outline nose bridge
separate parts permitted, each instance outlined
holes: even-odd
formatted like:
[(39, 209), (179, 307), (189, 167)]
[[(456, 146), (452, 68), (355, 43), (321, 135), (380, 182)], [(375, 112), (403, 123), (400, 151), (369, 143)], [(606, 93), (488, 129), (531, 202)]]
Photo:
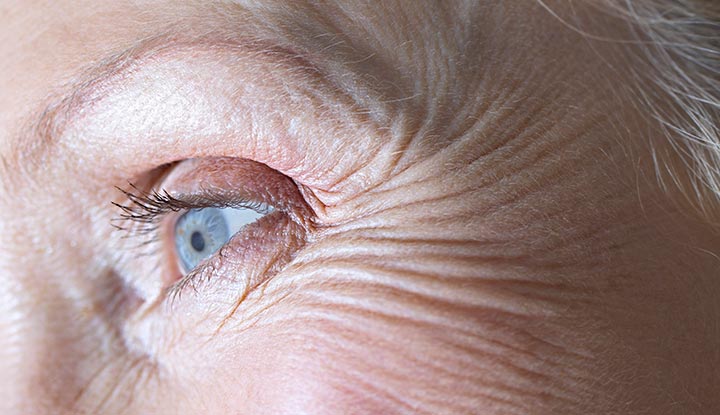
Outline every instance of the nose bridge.
[[(97, 313), (103, 303), (108, 304), (112, 297), (101, 298), (93, 294), (93, 284), (79, 277), (81, 263), (68, 266), (61, 260), (71, 255), (52, 241), (52, 236), (46, 226), (36, 224), (36, 233), (32, 233), (32, 223), (22, 217), (22, 210), (8, 202), (11, 198), (4, 198), (0, 203), (0, 246), (7, 248), (0, 250), (0, 413), (10, 415), (58, 415), (75, 413), (75, 403), (85, 393), (85, 389), (111, 367), (109, 358), (118, 350), (116, 333), (107, 317), (111, 312)], [(39, 205), (32, 208), (39, 210)]]

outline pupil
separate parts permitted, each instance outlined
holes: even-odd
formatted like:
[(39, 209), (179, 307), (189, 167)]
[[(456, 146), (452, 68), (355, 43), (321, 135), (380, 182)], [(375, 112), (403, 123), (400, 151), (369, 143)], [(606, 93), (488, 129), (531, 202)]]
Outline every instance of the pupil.
[(205, 247), (205, 240), (203, 236), (200, 232), (196, 231), (192, 233), (191, 238), (191, 245), (196, 251), (201, 252)]

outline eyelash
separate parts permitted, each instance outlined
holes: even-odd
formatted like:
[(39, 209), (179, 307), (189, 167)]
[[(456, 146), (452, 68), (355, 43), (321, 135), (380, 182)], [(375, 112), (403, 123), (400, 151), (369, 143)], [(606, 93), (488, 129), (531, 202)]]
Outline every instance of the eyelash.
[[(155, 190), (149, 192), (145, 192), (141, 190), (133, 184), (128, 184), (134, 191), (127, 190), (117, 187), (116, 189), (122, 193), (129, 201), (124, 205), (116, 202), (111, 202), (114, 206), (121, 210), (120, 214), (112, 220), (113, 227), (121, 231), (128, 232), (127, 237), (139, 234), (145, 235), (153, 233), (157, 231), (158, 225), (165, 216), (170, 213), (186, 209), (200, 208), (199, 205), (178, 199), (170, 195), (167, 191), (163, 190), (159, 192)], [(124, 226), (129, 223), (132, 226)]]
[[(236, 200), (230, 201), (222, 200), (222, 196), (210, 195), (197, 196), (197, 195), (187, 196), (184, 200), (170, 195), (166, 190), (145, 192), (132, 183), (128, 185), (136, 192), (116, 187), (128, 199), (128, 203), (124, 205), (116, 202), (111, 203), (122, 211), (113, 221), (113, 226), (117, 229), (123, 231), (140, 232), (144, 234), (156, 232), (157, 226), (167, 214), (188, 210), (214, 207), (219, 208), (244, 208), (256, 210), (262, 209), (265, 205), (261, 202), (245, 200)], [(121, 226), (117, 223), (130, 223), (135, 226), (129, 227)]]
[[(179, 198), (172, 196), (165, 189), (159, 190), (144, 191), (133, 184), (129, 183), (130, 190), (115, 187), (128, 201), (124, 204), (115, 202), (111, 203), (121, 211), (111, 222), (114, 228), (125, 233), (122, 238), (129, 239), (139, 239), (138, 248), (146, 249), (161, 242), (160, 225), (168, 214), (197, 209), (214, 207), (219, 208), (246, 208), (256, 210), (262, 209), (266, 205), (260, 202), (245, 200), (223, 200), (223, 196), (210, 194), (200, 195), (190, 195)], [(189, 283), (196, 289), (197, 276), (202, 273), (205, 267), (200, 266), (178, 280), (168, 288), (168, 293), (174, 301)], [(160, 255), (157, 250), (150, 249), (141, 253), (140, 256)], [(161, 259), (156, 266), (160, 267)]]

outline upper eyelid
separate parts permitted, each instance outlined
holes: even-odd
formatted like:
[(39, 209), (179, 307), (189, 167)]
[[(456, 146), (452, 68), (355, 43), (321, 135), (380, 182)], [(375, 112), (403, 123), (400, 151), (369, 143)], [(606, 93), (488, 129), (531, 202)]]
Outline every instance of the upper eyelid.
[(261, 201), (240, 200), (224, 201), (217, 199), (207, 199), (197, 195), (181, 196), (173, 196), (165, 189), (158, 190), (144, 191), (131, 184), (135, 192), (119, 188), (117, 189), (129, 200), (125, 205), (118, 202), (110, 202), (120, 210), (120, 214), (113, 220), (113, 225), (122, 230), (130, 230), (118, 224), (122, 222), (138, 224), (144, 230), (152, 230), (160, 220), (170, 213), (202, 208), (215, 207), (226, 208), (224, 207), (246, 208), (258, 210), (267, 205)]
[[(305, 55), (273, 43), (272, 39), (262, 42), (236, 35), (230, 38), (207, 36), (201, 38), (173, 34), (177, 36), (162, 35), (145, 41), (89, 72), (57, 98), (51, 98), (19, 135), (18, 156), (9, 155), (8, 173), (26, 175), (31, 179), (57, 166), (42, 163), (45, 159), (58, 160), (74, 155), (67, 149), (82, 149), (88, 162), (79, 173), (95, 180), (134, 177), (155, 166), (188, 157), (230, 156), (254, 159), (291, 174), (299, 182), (312, 188), (326, 189), (347, 178), (333, 163), (334, 157), (314, 152), (318, 136), (332, 141), (337, 137), (357, 136), (357, 140), (337, 141), (344, 155), (351, 151), (358, 156), (343, 170), (352, 171), (358, 165), (366, 165), (363, 155), (371, 156), (380, 138), (387, 138), (386, 131), (360, 114), (366, 114), (349, 94), (328, 79), (329, 74), (318, 69), (318, 60), (332, 60), (331, 56), (316, 54)], [(283, 91), (316, 97), (310, 101), (316, 104), (297, 111), (271, 112), (262, 108), (277, 105), (277, 99), (291, 100)], [(158, 115), (149, 116), (144, 107), (160, 97), (167, 98), (158, 103), (183, 112), (185, 116), (165, 117)], [(97, 174), (106, 170), (94, 162), (115, 163), (122, 173)], [(129, 138), (130, 145), (110, 149), (105, 145), (113, 141), (112, 137)], [(257, 97), (245, 91), (245, 85), (252, 84), (269, 90)], [(186, 72), (196, 72), (207, 75), (212, 81), (186, 79), (181, 75)], [(203, 125), (202, 140), (178, 140), (177, 135), (192, 136), (198, 133), (196, 125)], [(188, 106), (174, 105), (174, 101), (189, 102)], [(173, 142), (173, 151), (168, 151), (168, 140)], [(209, 102), (199, 107), (192, 102)], [(264, 113), (274, 118), (265, 122)], [(227, 111), (234, 111), (235, 116), (227, 117)], [(213, 109), (205, 114), (200, 107)], [(275, 95), (272, 103), (264, 98)], [(174, 85), (193, 85), (183, 89)], [(176, 71), (179, 65), (188, 71)], [(168, 111), (156, 111), (152, 114), (164, 114)], [(168, 88), (174, 92), (166, 97)], [(228, 92), (233, 98), (227, 102)], [(331, 127), (333, 134), (326, 134)], [(272, 71), (260, 70), (272, 67)], [(163, 80), (154, 83), (147, 80)], [(280, 147), (286, 151), (274, 151)]]
[(265, 205), (284, 212), (308, 231), (315, 227), (316, 217), (313, 210), (307, 203), (296, 182), (270, 167), (251, 160), (222, 157), (216, 158), (190, 159), (176, 162), (149, 172), (151, 180), (142, 181), (143, 187), (129, 183), (129, 189), (117, 188), (124, 197), (124, 202), (112, 202), (119, 210), (119, 214), (113, 220), (114, 227), (140, 229), (146, 232), (152, 232), (161, 218), (169, 213), (198, 208), (211, 207), (241, 207), (260, 211)]
[[(19, 141), (16, 152), (19, 156), (8, 158), (30, 166), (39, 165), (34, 160), (41, 160), (58, 145), (66, 125), (85, 109), (89, 105), (100, 100), (110, 93), (115, 84), (122, 81), (127, 74), (162, 56), (169, 56), (185, 51), (212, 49), (223, 47), (237, 52), (240, 48), (247, 54), (272, 56), (279, 61), (293, 62), (296, 68), (314, 68), (313, 64), (305, 59), (301, 53), (274, 44), (247, 36), (238, 37), (238, 33), (233, 32), (231, 36), (226, 36), (222, 33), (216, 33), (217, 41), (207, 37), (179, 41), (177, 33), (165, 33), (149, 38), (144, 38), (122, 52), (100, 61), (101, 63), (84, 70), (61, 97), (50, 96), (44, 100), (44, 105), (41, 111), (37, 111), (34, 122), (26, 125)], [(25, 170), (9, 167), (8, 172)], [(236, 39), (231, 43), (227, 39)]]

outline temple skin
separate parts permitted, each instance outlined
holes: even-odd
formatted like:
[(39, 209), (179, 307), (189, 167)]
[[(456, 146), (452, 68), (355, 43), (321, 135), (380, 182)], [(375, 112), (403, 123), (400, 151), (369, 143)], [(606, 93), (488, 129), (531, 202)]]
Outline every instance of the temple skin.
[[(627, 46), (584, 36), (535, 1), (411, 2), (256, 2), (3, 0), (0, 4), (0, 311), (0, 413), (13, 415), (76, 414), (714, 414), (720, 412), (720, 322), (719, 237), (708, 222), (685, 209), (681, 196), (657, 184), (649, 145), (662, 146), (663, 137), (627, 93), (634, 62)], [(184, 159), (249, 159), (272, 168), (278, 177), (247, 184), (242, 173), (207, 168), (195, 176), (231, 187), (294, 183), (298, 193), (267, 190), (278, 199), (302, 198), (270, 237), (259, 227), (234, 241), (206, 281), (171, 301), (165, 297), (162, 274), (111, 226), (121, 196), (116, 187), (151, 181), (158, 168)], [(576, 4), (592, 33), (622, 35), (623, 23)], [(562, 16), (568, 4), (560, 1), (546, 4)], [(268, 274), (259, 288), (248, 282)]]

